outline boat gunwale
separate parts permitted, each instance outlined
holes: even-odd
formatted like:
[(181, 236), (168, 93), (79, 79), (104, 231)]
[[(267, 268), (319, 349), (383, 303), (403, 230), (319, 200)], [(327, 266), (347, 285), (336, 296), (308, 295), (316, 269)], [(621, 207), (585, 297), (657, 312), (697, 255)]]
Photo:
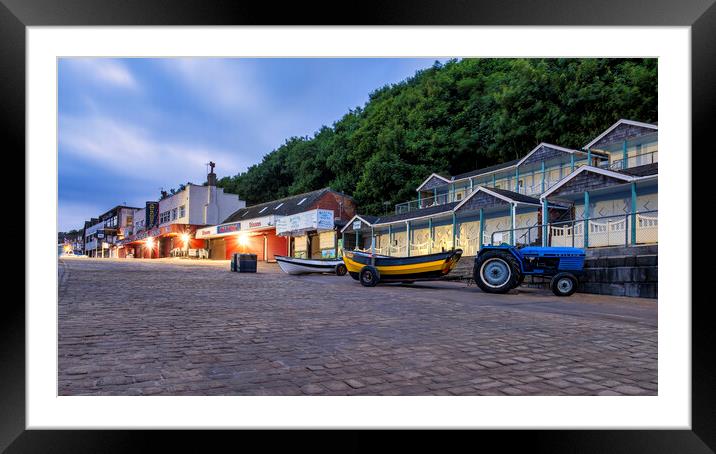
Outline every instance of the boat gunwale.
[(462, 249), (457, 248), (453, 250), (417, 256), (405, 257), (377, 256), (358, 251), (344, 251), (344, 256), (354, 262), (365, 265), (372, 263), (364, 263), (354, 258), (357, 257), (369, 260), (375, 259), (374, 266), (401, 266), (425, 263), (436, 261), (441, 261), (445, 262), (452, 259), (456, 254), (462, 256)]

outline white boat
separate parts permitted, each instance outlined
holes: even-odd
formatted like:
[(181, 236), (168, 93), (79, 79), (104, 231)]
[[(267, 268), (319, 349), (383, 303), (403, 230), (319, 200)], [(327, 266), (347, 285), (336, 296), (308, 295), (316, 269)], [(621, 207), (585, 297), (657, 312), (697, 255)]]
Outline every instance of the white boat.
[(283, 256), (274, 256), (280, 267), (285, 273), (293, 275), (313, 273), (329, 273), (341, 276), (345, 275), (347, 271), (342, 259), (307, 259)]

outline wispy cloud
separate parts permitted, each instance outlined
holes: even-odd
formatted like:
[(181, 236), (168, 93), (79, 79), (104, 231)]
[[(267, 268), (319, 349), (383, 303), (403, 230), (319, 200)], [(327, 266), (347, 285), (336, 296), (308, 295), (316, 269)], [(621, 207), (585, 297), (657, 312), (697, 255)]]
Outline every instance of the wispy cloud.
[(261, 82), (249, 65), (241, 65), (239, 61), (222, 59), (206, 58), (171, 58), (163, 61), (165, 68), (174, 76), (178, 76), (183, 83), (191, 92), (194, 97), (208, 107), (222, 112), (251, 111), (263, 110), (269, 98), (263, 91)]
[(140, 88), (136, 79), (127, 67), (120, 62), (112, 59), (96, 58), (68, 58), (67, 62), (69, 66), (75, 69), (82, 76), (90, 79), (97, 83), (127, 89), (136, 90)]
[(177, 142), (153, 136), (150, 130), (101, 115), (75, 116), (61, 115), (59, 122), (59, 143), (62, 150), (79, 158), (96, 168), (122, 177), (165, 184), (176, 184), (193, 177), (195, 183), (200, 183), (199, 179), (204, 178), (204, 164), (211, 160), (221, 164), (222, 170), (235, 172), (249, 164), (250, 160), (242, 163), (232, 151), (214, 148), (199, 143)]

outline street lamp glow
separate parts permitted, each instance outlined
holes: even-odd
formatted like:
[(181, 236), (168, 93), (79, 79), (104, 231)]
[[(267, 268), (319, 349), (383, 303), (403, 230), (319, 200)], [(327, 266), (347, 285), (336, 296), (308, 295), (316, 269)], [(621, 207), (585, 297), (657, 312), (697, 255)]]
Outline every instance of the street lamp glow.
[(146, 240), (146, 244), (148, 248), (152, 248), (154, 243), (154, 239), (152, 237), (148, 237)]
[(181, 239), (184, 245), (186, 245), (189, 243), (190, 235), (187, 233), (182, 233), (181, 235)]
[(247, 246), (249, 243), (249, 235), (245, 232), (241, 232), (238, 236), (238, 241), (239, 245), (243, 246)]

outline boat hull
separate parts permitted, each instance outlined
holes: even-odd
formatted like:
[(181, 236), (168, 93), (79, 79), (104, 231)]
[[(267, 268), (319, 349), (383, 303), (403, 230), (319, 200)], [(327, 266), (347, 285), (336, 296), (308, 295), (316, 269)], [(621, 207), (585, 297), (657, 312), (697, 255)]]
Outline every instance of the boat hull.
[(457, 250), (441, 253), (410, 257), (401, 257), (371, 256), (369, 254), (352, 251), (344, 251), (343, 260), (352, 278), (357, 279), (362, 268), (369, 265), (374, 266), (380, 275), (380, 281), (392, 282), (436, 279), (447, 275), (456, 265), (462, 254), (462, 250)]
[(275, 258), (280, 267), (285, 273), (293, 275), (316, 273), (335, 273), (337, 265), (343, 264), (342, 259), (330, 259), (326, 260), (316, 259), (304, 259), (281, 256), (275, 256)]

